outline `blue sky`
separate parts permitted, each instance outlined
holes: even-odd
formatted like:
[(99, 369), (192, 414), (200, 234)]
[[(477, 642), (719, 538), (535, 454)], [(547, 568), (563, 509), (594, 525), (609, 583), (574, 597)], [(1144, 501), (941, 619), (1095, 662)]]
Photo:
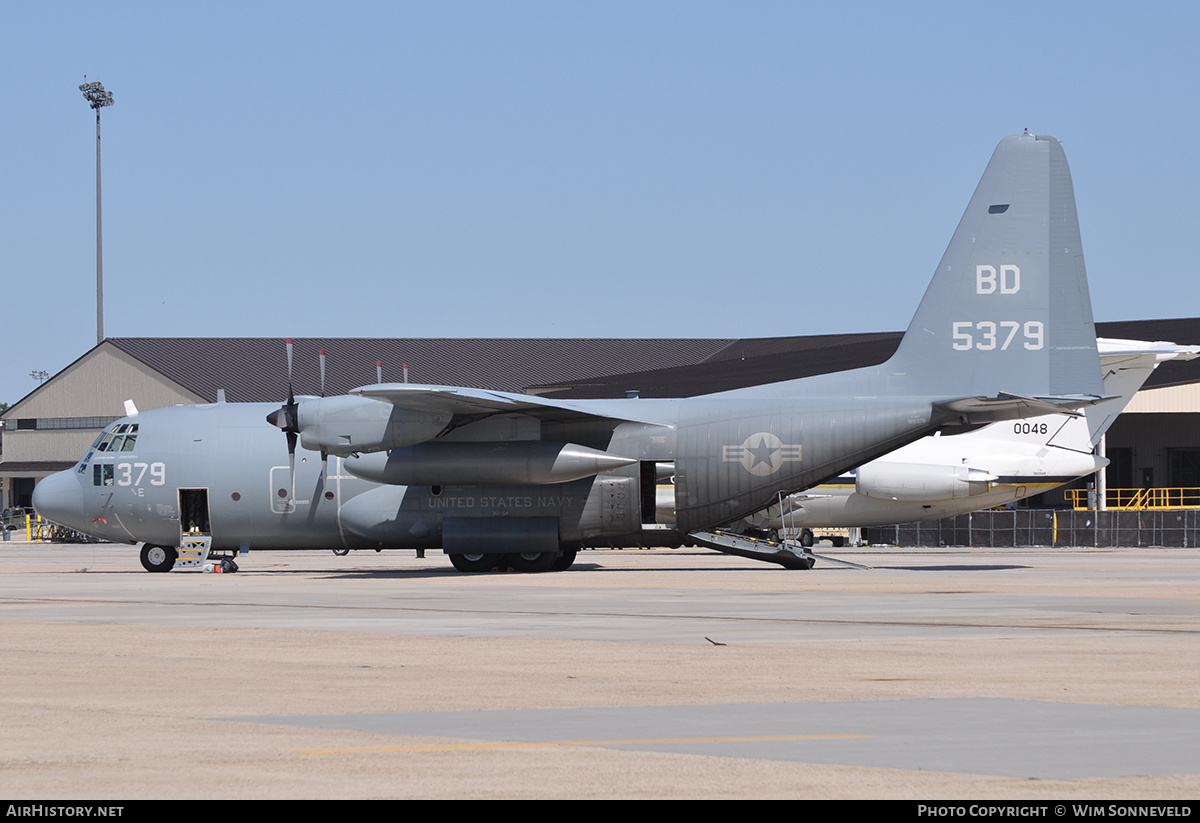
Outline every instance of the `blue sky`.
[(95, 344), (95, 120), (77, 88), (87, 75), (115, 93), (103, 120), (105, 331), (110, 336), (372, 336), (725, 337), (903, 329), (906, 325), (998, 140), (1023, 129), (1058, 136), (1072, 166), (1096, 319), (1115, 320), (1199, 315), (1198, 280), (1188, 246), (1200, 222), (1198, 5), (1147, 3), (590, 3), (554, 2), (88, 4), (9, 1), (0, 6), (3, 112), (0, 122), (0, 263), (6, 295), (0, 401), (14, 402), (35, 387), (30, 370), (59, 371)]

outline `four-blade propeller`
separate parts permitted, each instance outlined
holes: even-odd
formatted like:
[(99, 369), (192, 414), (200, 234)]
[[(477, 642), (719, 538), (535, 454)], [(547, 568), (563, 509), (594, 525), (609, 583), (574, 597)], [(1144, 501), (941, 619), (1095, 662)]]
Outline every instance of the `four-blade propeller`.
[(266, 418), (267, 422), (281, 429), (285, 433), (288, 446), (290, 479), (288, 492), (289, 500), (294, 498), (295, 474), (295, 451), (299, 433), (298, 404), (295, 399), (292, 382), (293, 342), (292, 338), (286, 338), (288, 370), (288, 400), (281, 408), (270, 413)]
[[(286, 338), (288, 393), (287, 401), (283, 406), (267, 415), (266, 422), (279, 428), (285, 433), (288, 447), (290, 480), (288, 494), (289, 500), (294, 499), (295, 483), (295, 452), (300, 432), (299, 413), (299, 404), (296, 400), (293, 388), (293, 338)], [(326, 349), (318, 348), (321, 397), (326, 397)], [(323, 484), (327, 469), (328, 453), (322, 448), (321, 455), (322, 466), (320, 480)]]

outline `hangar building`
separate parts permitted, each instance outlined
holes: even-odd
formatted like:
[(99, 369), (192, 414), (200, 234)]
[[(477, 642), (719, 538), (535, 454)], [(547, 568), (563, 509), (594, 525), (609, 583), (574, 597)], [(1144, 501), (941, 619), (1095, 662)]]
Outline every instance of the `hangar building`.
[[(473, 387), (565, 397), (622, 397), (634, 390), (644, 397), (689, 396), (876, 364), (890, 356), (900, 341), (900, 332), (744, 339), (385, 339), (339, 338), (295, 339), (293, 379), (296, 394), (320, 394), (319, 348), (327, 351), (325, 394), (339, 394), (376, 381), (380, 368), (384, 382), (409, 382)], [(5, 507), (28, 506), (37, 480), (76, 463), (104, 426), (123, 415), (126, 399), (142, 410), (181, 404), (215, 402), (220, 390), (230, 402), (283, 402), (288, 384), (285, 342), (276, 338), (107, 338), (0, 415), (0, 492)], [(1108, 488), (1156, 487), (1200, 487), (1200, 361), (1163, 363), (1108, 434)], [(1200, 345), (1200, 318), (1097, 323), (1100, 336)]]

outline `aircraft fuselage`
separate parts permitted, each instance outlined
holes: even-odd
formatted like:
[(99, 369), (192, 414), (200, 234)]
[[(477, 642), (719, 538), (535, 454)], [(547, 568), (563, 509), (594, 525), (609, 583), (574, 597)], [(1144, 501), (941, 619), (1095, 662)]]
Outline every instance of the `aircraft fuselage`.
[[(531, 544), (545, 551), (592, 544), (616, 545), (641, 543), (644, 522), (655, 520), (652, 496), (644, 503), (642, 484), (653, 483), (657, 464), (675, 462), (680, 508), (675, 520), (679, 533), (744, 515), (769, 505), (780, 490), (798, 489), (925, 434), (934, 423), (927, 400), (880, 402), (857, 414), (859, 426), (845, 427), (845, 414), (831, 401), (758, 403), (734, 398), (691, 404), (683, 415), (676, 401), (596, 401), (598, 411), (612, 414), (616, 404), (633, 404), (642, 419), (665, 419), (668, 424), (617, 422), (607, 424), (535, 421), (537, 439), (507, 443), (558, 441), (625, 459), (625, 464), (568, 482), (394, 485), (371, 482), (352, 473), (359, 456), (330, 456), (324, 466), (319, 451), (296, 450), (294, 484), (283, 437), (264, 421), (275, 405), (222, 403), (145, 411), (114, 423), (75, 468), (45, 479), (37, 492), (40, 511), (53, 520), (104, 539), (176, 546), (191, 533), (211, 534), (213, 549), (436, 548), (472, 553), (512, 550), (512, 546)], [(500, 437), (529, 435), (528, 429), (491, 418), (446, 434), (456, 453), (491, 453), (507, 444)], [(479, 460), (480, 472), (493, 477), (500, 462)], [(460, 461), (456, 476), (470, 475), (469, 461)], [(674, 534), (658, 530), (655, 538), (669, 541)]]

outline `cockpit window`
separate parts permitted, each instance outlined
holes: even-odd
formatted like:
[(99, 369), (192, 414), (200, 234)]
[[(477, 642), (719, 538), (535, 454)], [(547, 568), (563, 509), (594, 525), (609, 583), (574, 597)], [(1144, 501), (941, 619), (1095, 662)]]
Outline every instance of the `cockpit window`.
[(136, 433), (126, 435), (109, 433), (104, 435), (98, 440), (94, 446), (95, 450), (101, 452), (117, 452), (121, 451), (126, 452), (133, 450), (136, 442), (137, 437)]
[(114, 485), (114, 471), (112, 463), (104, 464), (93, 464), (93, 486), (110, 486)]
[[(135, 449), (139, 424), (135, 423), (112, 424), (108, 429), (100, 433), (79, 465), (78, 473), (84, 473), (89, 462), (96, 453), (131, 452)], [(112, 467), (108, 466), (105, 470), (98, 466), (94, 468), (94, 485), (112, 485)]]

